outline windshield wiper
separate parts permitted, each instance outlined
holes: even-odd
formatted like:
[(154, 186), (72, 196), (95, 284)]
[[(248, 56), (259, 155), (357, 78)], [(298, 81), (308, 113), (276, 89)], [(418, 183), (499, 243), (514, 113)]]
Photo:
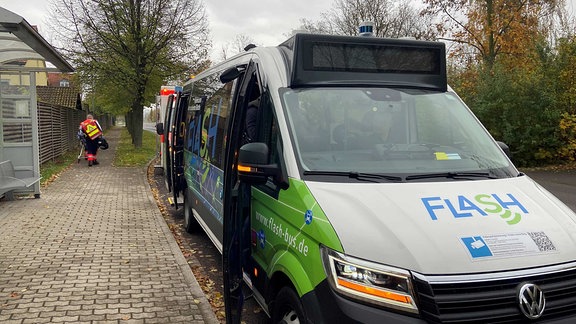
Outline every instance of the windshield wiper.
[(347, 172), (341, 171), (304, 171), (303, 174), (306, 175), (310, 175), (333, 176), (342, 176), (363, 181), (367, 181), (378, 182), (377, 180), (383, 180), (399, 182), (403, 180), (401, 177), (388, 175), (384, 174), (366, 173), (357, 172), (351, 171)]
[(463, 179), (465, 180), (478, 178), (489, 179), (496, 179), (500, 178), (488, 172), (445, 172), (443, 173), (432, 173), (418, 174), (406, 176), (405, 180), (408, 181), (413, 180), (433, 178), (442, 178), (459, 179)]

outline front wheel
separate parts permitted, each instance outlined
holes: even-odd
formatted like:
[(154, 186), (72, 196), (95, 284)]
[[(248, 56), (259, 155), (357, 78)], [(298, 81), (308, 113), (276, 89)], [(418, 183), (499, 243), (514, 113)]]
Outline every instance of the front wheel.
[(293, 289), (289, 287), (283, 287), (277, 294), (273, 310), (272, 319), (272, 324), (295, 324), (306, 323), (304, 311), (302, 304), (299, 297)]
[(199, 226), (198, 222), (197, 221), (194, 217), (191, 204), (188, 198), (188, 196), (186, 192), (184, 192), (184, 228), (187, 233), (193, 233)]

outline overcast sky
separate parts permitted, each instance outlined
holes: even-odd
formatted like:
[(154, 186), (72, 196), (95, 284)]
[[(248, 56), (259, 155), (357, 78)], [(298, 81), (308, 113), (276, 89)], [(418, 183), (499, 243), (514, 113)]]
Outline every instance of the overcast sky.
[[(219, 60), (222, 46), (231, 41), (239, 34), (244, 34), (250, 37), (257, 45), (268, 46), (277, 45), (287, 38), (286, 35), (299, 26), (300, 18), (315, 20), (319, 19), (321, 13), (329, 10), (334, 0), (241, 0), (204, 0), (205, 5), (208, 16), (213, 43), (213, 49), (212, 60)], [(32, 25), (37, 25), (42, 36), (50, 42), (50, 33), (46, 19), (49, 4), (47, 0), (0, 0), (0, 6), (21, 16)]]
[[(292, 30), (298, 27), (301, 17), (314, 21), (319, 19), (321, 13), (329, 10), (334, 0), (204, 0), (209, 20), (213, 44), (212, 59), (216, 61), (220, 60), (220, 54), (222, 46), (229, 42), (233, 41), (236, 35), (244, 34), (252, 38), (257, 45), (268, 46), (273, 46), (281, 43)], [(37, 25), (41, 34), (51, 43), (50, 34), (46, 20), (48, 5), (48, 0), (0, 0), (0, 6), (21, 16), (32, 25)], [(576, 0), (566, 0), (568, 4), (568, 10), (576, 17)]]

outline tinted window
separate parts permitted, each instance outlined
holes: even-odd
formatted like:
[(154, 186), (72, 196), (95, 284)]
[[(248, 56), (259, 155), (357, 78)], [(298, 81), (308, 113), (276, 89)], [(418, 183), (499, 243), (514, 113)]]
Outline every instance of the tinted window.
[[(223, 85), (219, 79), (217, 73), (214, 76), (203, 79), (194, 84), (193, 93), (189, 108), (189, 119), (194, 122), (190, 124), (192, 128), (199, 124), (201, 128), (196, 128), (198, 141), (197, 145), (194, 145), (194, 141), (187, 143), (193, 146), (191, 150), (210, 162), (218, 168), (222, 168), (225, 154), (224, 149), (224, 144), (227, 139), (227, 127), (230, 110), (233, 85), (233, 81)], [(195, 112), (200, 108), (202, 100), (206, 100), (202, 116), (197, 116)]]
[(404, 46), (365, 44), (349, 44), (316, 42), (311, 44), (311, 51), (309, 56), (304, 56), (304, 69), (308, 70), (327, 71), (338, 71), (388, 73), (407, 73), (440, 74), (443, 53), (437, 48), (413, 48)]

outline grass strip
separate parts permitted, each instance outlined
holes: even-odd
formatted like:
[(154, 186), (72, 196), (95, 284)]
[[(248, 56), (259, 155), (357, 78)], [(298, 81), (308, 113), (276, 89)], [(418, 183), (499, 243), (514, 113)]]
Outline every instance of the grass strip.
[(117, 145), (113, 162), (113, 165), (119, 167), (133, 167), (146, 166), (156, 155), (156, 139), (157, 135), (155, 133), (147, 131), (143, 131), (142, 146), (141, 148), (137, 148), (132, 145), (132, 140), (126, 128), (122, 128), (120, 139)]

